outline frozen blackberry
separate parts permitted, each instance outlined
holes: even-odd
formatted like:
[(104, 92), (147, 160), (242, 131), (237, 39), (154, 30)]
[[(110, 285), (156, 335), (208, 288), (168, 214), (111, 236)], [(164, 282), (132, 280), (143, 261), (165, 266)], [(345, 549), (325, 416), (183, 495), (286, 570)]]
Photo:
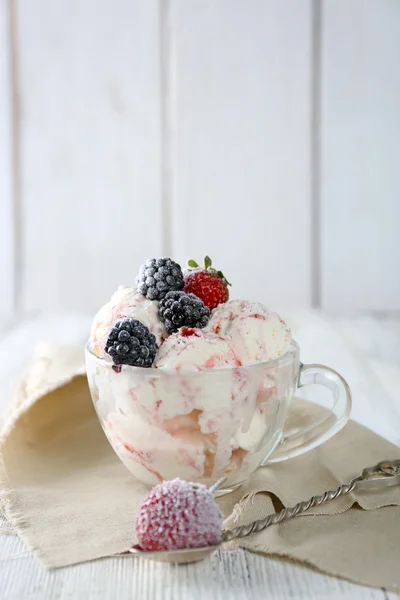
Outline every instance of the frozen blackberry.
[(136, 279), (136, 283), (138, 287), (139, 292), (150, 300), (161, 300), (170, 291), (183, 289), (184, 284), (181, 266), (169, 258), (148, 259), (145, 264), (140, 267), (139, 274)]
[(160, 317), (164, 324), (169, 334), (173, 333), (183, 326), (193, 328), (204, 328), (207, 324), (210, 317), (210, 310), (198, 297), (191, 293), (188, 294), (182, 291), (172, 291), (167, 293), (165, 297), (160, 301), (159, 310)]
[(155, 337), (143, 323), (136, 319), (126, 318), (117, 321), (111, 329), (105, 346), (105, 350), (111, 357), (115, 365), (124, 364), (141, 367), (151, 367), (158, 349), (156, 342)]

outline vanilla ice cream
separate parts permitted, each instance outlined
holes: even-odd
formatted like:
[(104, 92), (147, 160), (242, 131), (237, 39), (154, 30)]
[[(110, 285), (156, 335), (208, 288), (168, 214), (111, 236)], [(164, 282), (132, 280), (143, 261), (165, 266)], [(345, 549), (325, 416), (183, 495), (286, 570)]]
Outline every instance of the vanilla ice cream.
[(159, 317), (158, 310), (158, 302), (148, 300), (140, 294), (133, 287), (119, 286), (117, 290), (110, 299), (97, 313), (94, 318), (92, 324), (90, 338), (90, 346), (92, 351), (98, 356), (103, 357), (105, 353), (104, 348), (111, 328), (116, 321), (122, 318), (133, 318), (142, 322), (155, 335), (158, 346), (166, 336), (166, 331)]
[(182, 330), (164, 340), (156, 358), (154, 370), (124, 367), (119, 372), (109, 369), (91, 373), (90, 378), (98, 391), (96, 408), (104, 417), (103, 426), (110, 441), (123, 461), (138, 478), (154, 485), (161, 478), (173, 477), (179, 472), (191, 480), (211, 481), (223, 475), (226, 469), (234, 470), (240, 462), (259, 442), (268, 425), (260, 419), (260, 411), (255, 415), (258, 392), (264, 380), (263, 374), (254, 374), (250, 382), (246, 372), (237, 367), (238, 362), (228, 342), (215, 334), (197, 329)]
[[(160, 317), (158, 301), (148, 300), (132, 287), (119, 287), (108, 303), (99, 310), (94, 319), (90, 339), (90, 348), (103, 362), (89, 354), (87, 365), (89, 384), (97, 412), (107, 437), (122, 461), (137, 478), (149, 485), (154, 485), (165, 479), (177, 477), (210, 484), (226, 474), (234, 484), (251, 474), (279, 441), (277, 427), (290, 398), (287, 381), (294, 387), (297, 373), (289, 373), (283, 377), (283, 368), (266, 362), (284, 355), (291, 347), (292, 341), (290, 329), (279, 316), (258, 303), (236, 300), (221, 304), (213, 311), (210, 321), (204, 329), (184, 327), (169, 337)], [(122, 364), (114, 365), (104, 349), (111, 329), (118, 319), (137, 319), (153, 333), (159, 346), (151, 369)]]
[(228, 366), (237, 366), (240, 365), (228, 342), (218, 335), (211, 332), (207, 333), (200, 329), (195, 329), (183, 328), (182, 331), (168, 337), (160, 348), (155, 360), (154, 366), (157, 368), (172, 369), (178, 372), (185, 371), (200, 371), (208, 369), (222, 368)]
[(285, 354), (290, 347), (292, 339), (290, 329), (277, 313), (270, 311), (261, 304), (240, 300), (233, 300), (218, 306), (213, 312), (205, 331), (215, 333), (229, 342), (236, 357), (242, 365), (247, 365), (274, 359)]

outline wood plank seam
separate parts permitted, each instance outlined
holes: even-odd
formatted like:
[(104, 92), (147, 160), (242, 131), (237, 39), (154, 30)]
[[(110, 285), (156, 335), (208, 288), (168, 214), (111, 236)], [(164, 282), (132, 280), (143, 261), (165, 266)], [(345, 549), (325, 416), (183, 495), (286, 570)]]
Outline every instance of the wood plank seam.
[(320, 229), (321, 225), (320, 202), (321, 202), (320, 191), (321, 163), (320, 158), (321, 96), (321, 60), (322, 38), (322, 7), (321, 0), (312, 0), (311, 16), (312, 20), (311, 33), (311, 102), (312, 106), (310, 119), (311, 173), (311, 233), (312, 237), (311, 244), (311, 299), (313, 308), (321, 308), (321, 259), (320, 255), (321, 251)]
[(14, 306), (14, 258), (13, 205), (12, 158), (12, 104), (11, 79), (10, 73), (11, 65), (9, 3), (5, 0), (0, 5), (0, 282), (1, 293), (0, 298), (0, 311), (2, 319), (7, 319), (11, 316)]
[(13, 214), (13, 305), (14, 313), (18, 313), (21, 309), (22, 290), (23, 280), (22, 249), (22, 201), (20, 179), (21, 155), (20, 151), (21, 119), (21, 111), (19, 87), (19, 65), (18, 42), (17, 19), (17, 0), (8, 0), (9, 32), (9, 44), (11, 88), (11, 116), (12, 122), (11, 126), (12, 136), (11, 142), (12, 160), (12, 192)]
[(159, 36), (160, 58), (160, 99), (161, 121), (161, 196), (162, 218), (162, 250), (165, 255), (170, 256), (172, 252), (172, 222), (173, 200), (173, 155), (172, 151), (173, 121), (173, 103), (171, 70), (172, 66), (172, 29), (170, 0), (159, 0)]

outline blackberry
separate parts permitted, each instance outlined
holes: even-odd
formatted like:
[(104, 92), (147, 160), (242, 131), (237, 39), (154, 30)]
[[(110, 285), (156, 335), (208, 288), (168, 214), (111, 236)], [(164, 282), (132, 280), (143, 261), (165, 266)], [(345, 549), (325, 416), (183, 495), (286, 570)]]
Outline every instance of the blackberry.
[(136, 279), (136, 283), (138, 287), (139, 292), (150, 300), (161, 300), (170, 291), (183, 289), (184, 284), (181, 266), (169, 258), (160, 258), (147, 260), (145, 264), (140, 267), (139, 274)]
[(160, 317), (164, 324), (169, 334), (173, 333), (183, 326), (193, 328), (203, 328), (207, 325), (211, 312), (198, 297), (191, 293), (188, 294), (182, 291), (169, 291), (160, 302), (159, 309)]
[(109, 354), (116, 365), (123, 364), (142, 367), (151, 367), (158, 349), (154, 336), (145, 325), (138, 320), (130, 318), (126, 318), (117, 321), (110, 331), (105, 347), (105, 351)]

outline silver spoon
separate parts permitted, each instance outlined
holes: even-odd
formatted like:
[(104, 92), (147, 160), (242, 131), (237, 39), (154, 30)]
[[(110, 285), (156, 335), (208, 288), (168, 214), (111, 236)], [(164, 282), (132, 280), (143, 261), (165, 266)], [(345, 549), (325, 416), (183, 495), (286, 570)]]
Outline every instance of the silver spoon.
[[(292, 507), (288, 507), (261, 520), (257, 520), (250, 524), (223, 531), (221, 542), (215, 545), (198, 548), (163, 551), (144, 551), (136, 547), (131, 548), (126, 552), (141, 558), (161, 562), (184, 564), (199, 561), (220, 548), (222, 544), (233, 539), (247, 536), (252, 533), (259, 532), (270, 526), (303, 514), (311, 508), (322, 504), (349, 493), (356, 489), (366, 490), (392, 486), (400, 484), (400, 460), (388, 460), (363, 470), (361, 474), (354, 478), (348, 483), (340, 486), (335, 490), (327, 491), (321, 495), (312, 497), (307, 501), (300, 502)], [(215, 491), (227, 478), (222, 478), (210, 490)]]

